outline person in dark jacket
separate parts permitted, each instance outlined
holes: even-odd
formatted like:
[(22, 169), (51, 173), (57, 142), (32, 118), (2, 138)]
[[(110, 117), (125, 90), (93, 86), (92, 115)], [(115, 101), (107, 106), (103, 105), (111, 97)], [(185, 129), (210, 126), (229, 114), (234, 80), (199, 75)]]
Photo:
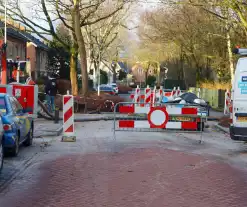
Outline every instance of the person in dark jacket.
[(49, 75), (46, 81), (45, 86), (46, 99), (48, 103), (48, 107), (49, 106), (52, 108), (48, 109), (50, 112), (54, 112), (55, 110), (55, 97), (57, 93), (57, 86), (56, 79), (50, 76)]

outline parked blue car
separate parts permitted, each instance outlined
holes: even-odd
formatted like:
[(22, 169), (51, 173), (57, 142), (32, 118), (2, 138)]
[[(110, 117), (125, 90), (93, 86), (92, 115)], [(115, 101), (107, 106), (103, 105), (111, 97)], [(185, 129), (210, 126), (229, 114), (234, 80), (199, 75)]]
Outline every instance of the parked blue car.
[(19, 147), (22, 143), (26, 146), (28, 146), (32, 145), (33, 137), (33, 129), (34, 127), (33, 118), (27, 113), (31, 111), (29, 110), (24, 110), (23, 108), (16, 98), (12, 96), (5, 94), (0, 94), (0, 113), (1, 115), (4, 132), (3, 138), (3, 142), (4, 152), (10, 153), (13, 156), (17, 156), (19, 151)]

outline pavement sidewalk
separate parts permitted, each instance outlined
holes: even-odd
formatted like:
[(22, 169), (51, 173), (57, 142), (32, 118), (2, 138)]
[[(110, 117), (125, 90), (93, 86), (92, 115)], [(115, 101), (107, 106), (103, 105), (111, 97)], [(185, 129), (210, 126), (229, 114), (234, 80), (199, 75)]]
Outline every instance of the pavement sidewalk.
[(34, 124), (34, 138), (37, 138), (45, 136), (59, 136), (61, 133), (63, 129), (62, 125), (62, 121), (61, 121), (57, 124), (54, 123), (54, 121), (50, 121), (45, 119), (37, 118), (39, 119), (35, 119)]

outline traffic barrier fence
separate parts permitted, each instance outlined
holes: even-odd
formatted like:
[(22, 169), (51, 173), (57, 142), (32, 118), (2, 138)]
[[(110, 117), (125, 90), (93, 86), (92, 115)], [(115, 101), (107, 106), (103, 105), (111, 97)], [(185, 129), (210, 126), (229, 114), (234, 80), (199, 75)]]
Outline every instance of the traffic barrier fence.
[[(201, 139), (205, 124), (207, 121), (207, 109), (197, 105), (175, 104), (158, 103), (142, 106), (141, 107), (139, 103), (123, 102), (115, 104), (114, 115), (113, 127), (114, 135), (114, 139), (116, 139), (116, 131), (147, 132), (163, 132), (168, 131), (177, 133), (186, 132), (190, 132), (201, 133)], [(117, 108), (119, 112), (117, 117), (116, 115)], [(118, 115), (121, 114), (121, 116)]]

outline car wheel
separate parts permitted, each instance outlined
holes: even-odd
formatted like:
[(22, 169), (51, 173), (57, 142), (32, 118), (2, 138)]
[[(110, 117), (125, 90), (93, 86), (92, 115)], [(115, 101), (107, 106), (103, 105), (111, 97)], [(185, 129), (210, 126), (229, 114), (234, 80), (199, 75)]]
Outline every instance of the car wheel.
[(31, 124), (31, 126), (30, 130), (28, 134), (28, 136), (25, 142), (24, 143), (25, 146), (31, 146), (33, 142), (33, 124)]
[(15, 145), (10, 152), (10, 155), (13, 156), (17, 156), (19, 152), (19, 133), (15, 141)]
[(1, 173), (3, 166), (4, 154), (4, 150), (3, 145), (1, 142), (0, 151), (0, 173)]

